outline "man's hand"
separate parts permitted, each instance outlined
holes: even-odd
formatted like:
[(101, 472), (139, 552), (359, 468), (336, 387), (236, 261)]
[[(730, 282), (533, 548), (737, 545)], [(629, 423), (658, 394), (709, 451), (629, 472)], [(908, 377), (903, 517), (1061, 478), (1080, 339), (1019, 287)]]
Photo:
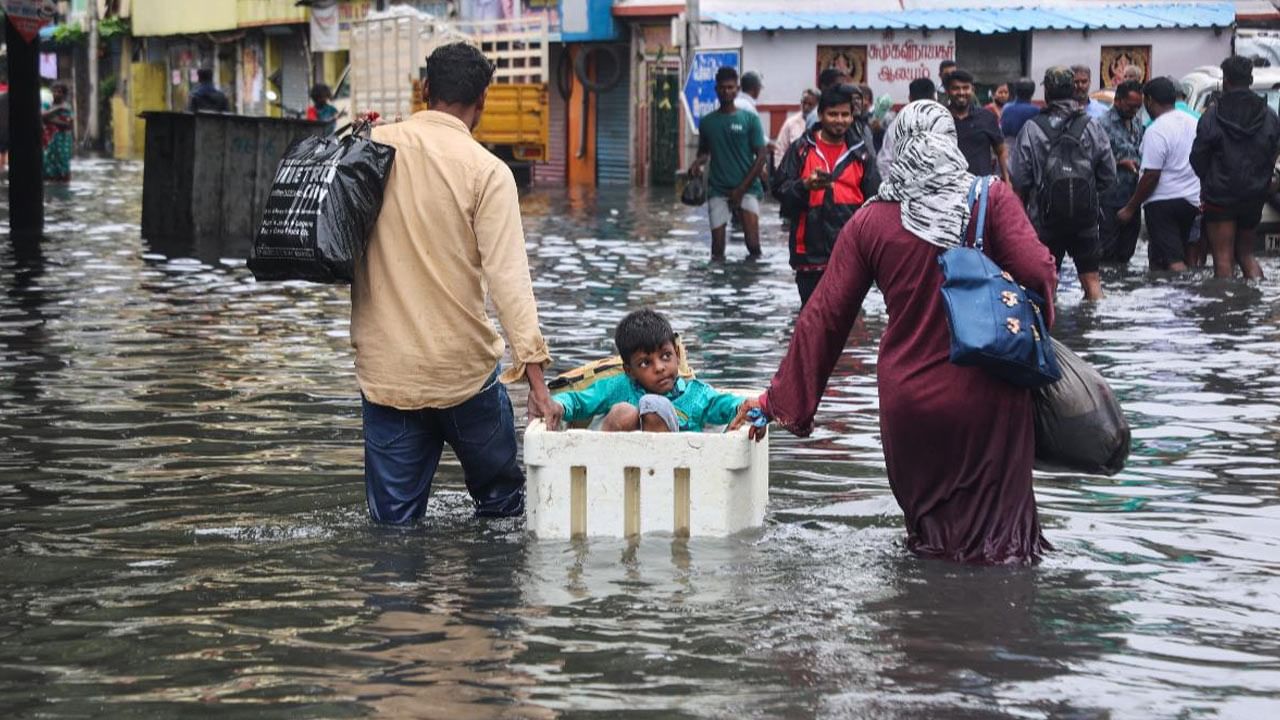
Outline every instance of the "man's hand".
[(558, 430), (565, 412), (564, 406), (552, 400), (548, 400), (550, 407), (546, 413), (542, 418), (548, 430), (554, 431)]
[(736, 208), (740, 208), (747, 189), (743, 188), (736, 188), (731, 194), (729, 200), (731, 207)]
[(703, 163), (699, 160), (695, 160), (693, 164), (688, 169), (687, 173), (689, 177), (697, 177), (701, 175), (703, 171)]
[(563, 414), (563, 407), (551, 399), (545, 380), (543, 369), (538, 363), (525, 363), (525, 374), (529, 387), (529, 392), (527, 404), (527, 418), (531, 421), (536, 418), (544, 418), (550, 429), (554, 429), (550, 415), (559, 408), (560, 415), (556, 416), (557, 421)]
[(830, 175), (823, 173), (815, 168), (810, 175), (805, 179), (804, 184), (806, 188), (811, 191), (819, 189), (823, 189), (831, 185), (832, 179)]
[(1131, 159), (1128, 160), (1123, 160), (1116, 162), (1116, 167), (1119, 169), (1123, 169), (1136, 175), (1139, 171), (1138, 161)]
[(751, 398), (743, 401), (739, 406), (736, 416), (727, 427), (728, 432), (735, 431), (746, 424), (750, 424), (749, 438), (757, 442), (763, 439), (767, 433), (768, 418), (764, 416), (758, 399)]
[(527, 416), (530, 421), (540, 418), (547, 424), (548, 428), (554, 430), (559, 419), (563, 416), (564, 410), (563, 406), (551, 399), (549, 392), (544, 385), (531, 385), (527, 405)]
[(1129, 224), (1134, 218), (1137, 210), (1130, 205), (1126, 205), (1117, 212), (1116, 218), (1119, 223), (1123, 225)]

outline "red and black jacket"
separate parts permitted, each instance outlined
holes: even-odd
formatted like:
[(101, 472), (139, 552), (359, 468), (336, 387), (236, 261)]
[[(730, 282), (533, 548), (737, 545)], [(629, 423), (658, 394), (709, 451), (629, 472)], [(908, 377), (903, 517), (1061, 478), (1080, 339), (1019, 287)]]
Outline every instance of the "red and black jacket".
[[(861, 205), (878, 191), (880, 178), (872, 155), (856, 125), (846, 132), (843, 141), (846, 148), (833, 167), (829, 167), (823, 155), (817, 148), (817, 127), (812, 128), (788, 148), (772, 184), (772, 195), (781, 202), (783, 216), (791, 221), (790, 240), (790, 265), (797, 269), (821, 269), (827, 264), (840, 231)], [(826, 189), (810, 191), (803, 182), (816, 168), (829, 172), (833, 179), (832, 185)]]

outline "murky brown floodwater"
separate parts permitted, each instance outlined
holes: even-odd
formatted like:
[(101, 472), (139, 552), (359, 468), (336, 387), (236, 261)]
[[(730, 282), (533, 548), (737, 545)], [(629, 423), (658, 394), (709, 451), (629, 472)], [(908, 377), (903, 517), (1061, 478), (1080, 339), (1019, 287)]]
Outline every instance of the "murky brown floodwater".
[[(522, 523), (473, 521), (456, 464), (445, 467), (425, 526), (404, 532), (370, 526), (363, 503), (359, 407), (348, 342), (348, 298), (345, 288), (254, 283), (243, 263), (246, 247), (154, 248), (139, 238), (141, 167), (102, 162), (78, 165), (72, 186), (50, 190), (48, 239), (38, 247), (0, 244), (0, 703), (4, 717), (509, 717), (1276, 718), (1280, 707), (1280, 282), (1258, 286), (1150, 278), (1138, 269), (1106, 276), (1111, 296), (1095, 308), (1079, 304), (1074, 279), (1066, 280), (1057, 334), (1111, 377), (1136, 430), (1131, 467), (1116, 478), (1037, 476), (1042, 517), (1056, 550), (1037, 568), (964, 568), (908, 557), (878, 444), (874, 365), (884, 306), (873, 292), (864, 334), (846, 351), (812, 439), (775, 434), (769, 525), (759, 534), (722, 541), (538, 542), (524, 536)], [(764, 261), (707, 265), (704, 220), (666, 194), (617, 190), (582, 199), (542, 191), (525, 198), (530, 252), (544, 326), (561, 370), (609, 351), (611, 328), (627, 309), (650, 302), (673, 316), (703, 377), (739, 386), (763, 386), (782, 355), (797, 304), (778, 225), (769, 224)], [(1280, 263), (1269, 257), (1266, 272), (1280, 279)]]

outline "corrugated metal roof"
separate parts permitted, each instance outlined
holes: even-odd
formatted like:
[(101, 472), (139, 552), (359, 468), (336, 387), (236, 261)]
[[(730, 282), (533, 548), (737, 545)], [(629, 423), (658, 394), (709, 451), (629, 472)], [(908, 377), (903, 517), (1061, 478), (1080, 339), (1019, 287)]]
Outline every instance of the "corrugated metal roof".
[(1231, 2), (1208, 3), (1149, 4), (1038, 8), (984, 8), (937, 10), (907, 10), (899, 12), (843, 12), (839, 13), (737, 12), (712, 11), (705, 18), (739, 31), (794, 30), (954, 29), (984, 34), (1038, 30), (1104, 30), (1215, 27), (1230, 27), (1235, 21), (1235, 8)]

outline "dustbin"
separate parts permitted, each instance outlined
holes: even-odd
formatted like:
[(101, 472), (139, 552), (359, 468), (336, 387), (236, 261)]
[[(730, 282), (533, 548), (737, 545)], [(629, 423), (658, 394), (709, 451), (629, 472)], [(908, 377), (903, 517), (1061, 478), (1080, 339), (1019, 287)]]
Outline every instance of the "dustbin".
[(204, 260), (230, 256), (247, 258), (279, 160), (292, 142), (302, 137), (325, 134), (325, 124), (311, 121), (210, 113), (166, 112), (145, 112), (146, 130), (142, 223), (142, 236), (170, 254), (180, 254), (188, 247)]

